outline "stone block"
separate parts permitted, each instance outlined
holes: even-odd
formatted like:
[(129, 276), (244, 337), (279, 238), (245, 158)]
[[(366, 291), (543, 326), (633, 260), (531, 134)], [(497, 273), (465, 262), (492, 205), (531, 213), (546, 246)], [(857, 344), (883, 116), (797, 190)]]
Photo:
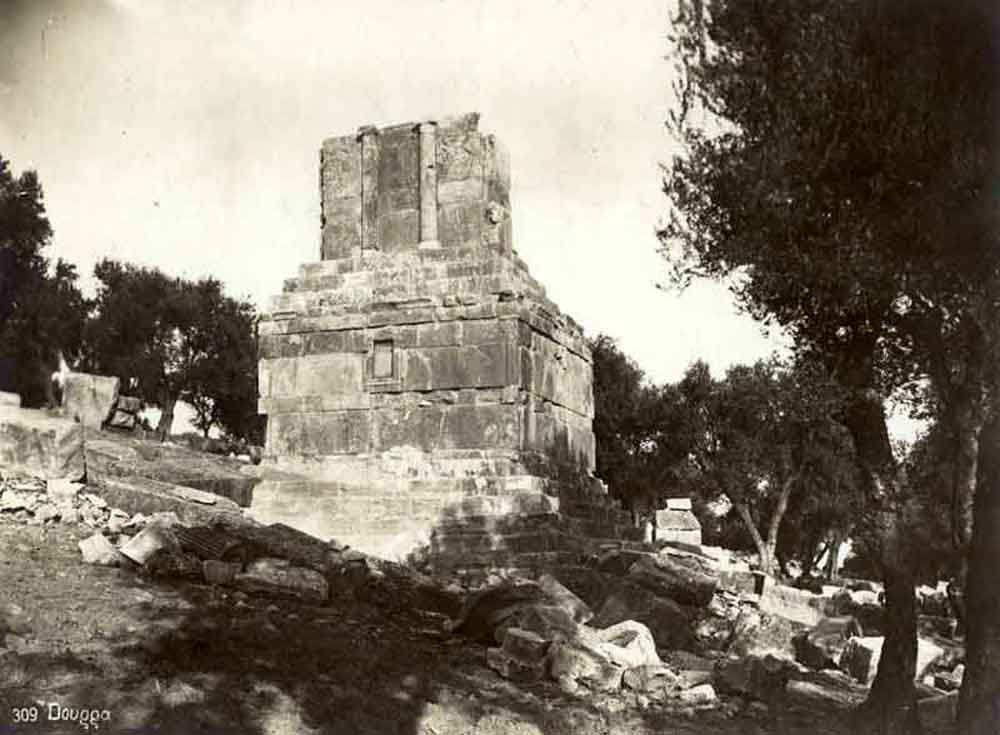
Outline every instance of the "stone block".
[(132, 431), (135, 427), (137, 419), (135, 414), (121, 410), (115, 409), (108, 420), (106, 425), (110, 428)]
[(330, 353), (298, 357), (280, 358), (262, 360), (260, 364), (259, 390), (262, 397), (302, 396), (358, 393), (363, 390), (364, 372), (364, 361), (361, 353)]
[(683, 607), (672, 600), (661, 597), (649, 590), (632, 583), (623, 580), (614, 584), (606, 600), (590, 624), (594, 627), (605, 628), (627, 620), (636, 620), (646, 625), (652, 634), (658, 648), (668, 649), (681, 648), (690, 644), (692, 640), (690, 616)]
[(487, 648), (487, 665), (505, 678), (519, 683), (531, 683), (539, 681), (545, 678), (548, 666), (546, 660), (523, 660), (511, 655), (501, 648)]
[(864, 636), (862, 628), (855, 618), (848, 616), (843, 617), (823, 618), (811, 630), (803, 632), (793, 639), (796, 655), (796, 660), (808, 667), (819, 670), (835, 668), (845, 646), (851, 638)]
[(765, 702), (771, 702), (783, 696), (790, 677), (790, 669), (787, 661), (770, 655), (761, 656), (751, 655), (741, 658), (730, 658), (718, 662), (715, 671), (715, 681), (720, 690), (746, 695)]
[(419, 240), (419, 211), (415, 209), (395, 209), (387, 211), (380, 210), (378, 217), (378, 229), (379, 247), (383, 252), (392, 253), (413, 249), (417, 247)]
[(439, 239), (443, 247), (454, 250), (465, 248), (473, 248), (480, 244), (485, 222), (485, 206), (483, 202), (463, 200), (439, 205), (438, 210), (438, 227)]
[(323, 142), (320, 154), (321, 158), (321, 177), (322, 199), (325, 208), (329, 202), (349, 198), (361, 198), (361, 156), (360, 143), (355, 135), (328, 139)]
[(45, 411), (33, 409), (24, 409), (8, 406), (0, 406), (0, 467), (49, 479), (63, 479), (78, 480), (84, 476), (84, 458), (83, 425), (70, 419), (54, 416)]
[(582, 640), (554, 642), (547, 655), (551, 677), (558, 680), (568, 679), (595, 691), (604, 692), (617, 691), (621, 686), (624, 668), (616, 664), (599, 648)]
[(295, 566), (286, 559), (262, 558), (249, 563), (244, 572), (234, 576), (234, 584), (241, 589), (251, 592), (259, 592), (293, 597), (316, 603), (325, 602), (329, 596), (329, 587), (324, 575), (312, 569)]
[(324, 210), (321, 238), (321, 257), (325, 260), (348, 257), (362, 248), (362, 203), (360, 197), (331, 202)]
[(402, 386), (404, 390), (420, 391), (450, 389), (501, 387), (509, 383), (507, 364), (507, 343), (499, 343), (441, 347), (415, 348), (403, 350), (401, 357)]
[(664, 694), (672, 692), (679, 687), (680, 681), (678, 676), (666, 666), (662, 664), (654, 664), (650, 665), (641, 665), (629, 668), (623, 673), (623, 686), (634, 691), (651, 694)]
[(125, 396), (119, 395), (115, 407), (116, 409), (130, 413), (135, 414), (140, 412), (142, 408), (142, 402), (140, 398), (132, 396)]
[(505, 630), (502, 646), (502, 650), (509, 656), (525, 662), (537, 662), (543, 660), (549, 647), (550, 641), (534, 632), (515, 627), (510, 627)]
[(717, 578), (704, 572), (695, 564), (690, 564), (670, 556), (660, 555), (644, 555), (639, 557), (627, 572), (628, 578), (635, 583), (648, 589), (663, 597), (671, 599), (681, 604), (697, 606), (706, 606), (714, 595), (717, 585)]
[(79, 421), (86, 429), (99, 429), (110, 416), (118, 399), (119, 378), (71, 372), (65, 376), (63, 389), (62, 412), (68, 418)]
[(760, 609), (764, 612), (782, 617), (809, 626), (816, 625), (825, 615), (829, 600), (806, 590), (802, 590), (784, 585), (772, 584), (766, 584), (760, 598)]
[(657, 653), (655, 640), (647, 626), (634, 620), (627, 620), (593, 632), (593, 637), (603, 645), (599, 646), (609, 657), (615, 663), (628, 668), (640, 666), (654, 666), (662, 663)]
[(0, 391), (0, 407), (7, 407), (20, 408), (20, 395), (16, 393), (10, 392)]
[(114, 546), (103, 534), (96, 533), (78, 543), (84, 562), (88, 564), (106, 566), (117, 566), (120, 561), (120, 556), (118, 551)]
[(575, 622), (583, 624), (594, 618), (594, 613), (585, 602), (550, 574), (544, 574), (538, 578), (538, 582), (545, 594), (558, 601), (559, 605), (570, 612)]

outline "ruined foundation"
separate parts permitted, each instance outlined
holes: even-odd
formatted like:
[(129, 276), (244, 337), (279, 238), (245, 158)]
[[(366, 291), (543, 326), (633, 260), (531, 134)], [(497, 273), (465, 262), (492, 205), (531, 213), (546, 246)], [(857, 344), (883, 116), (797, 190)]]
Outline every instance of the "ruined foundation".
[(627, 513), (611, 503), (595, 477), (591, 356), (580, 327), (558, 310), (512, 250), (508, 158), (494, 138), (479, 131), (477, 114), (452, 120), (361, 129), (358, 134), (326, 140), (321, 150), (322, 262), (302, 265), (260, 324), (260, 411), (269, 415), (265, 463), (286, 475), (256, 487), (251, 510), (260, 520), (282, 522), (387, 557), (425, 556), (437, 571), (469, 573), (502, 567), (527, 571), (570, 560), (594, 538), (638, 537)]

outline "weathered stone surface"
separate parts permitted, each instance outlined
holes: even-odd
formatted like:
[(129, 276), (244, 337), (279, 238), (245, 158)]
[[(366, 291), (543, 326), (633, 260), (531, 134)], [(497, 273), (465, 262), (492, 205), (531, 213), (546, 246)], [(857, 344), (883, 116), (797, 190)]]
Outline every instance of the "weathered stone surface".
[(549, 651), (548, 658), (549, 669), (552, 677), (558, 680), (566, 678), (595, 691), (605, 692), (618, 690), (621, 686), (624, 667), (616, 664), (598, 647), (581, 639), (553, 643)]
[(639, 558), (628, 570), (628, 578), (641, 586), (645, 587), (659, 595), (673, 600), (681, 604), (700, 606), (707, 605), (712, 598), (717, 585), (717, 579), (701, 571), (670, 556), (658, 555), (646, 555)]
[(500, 639), (510, 627), (515, 627), (532, 632), (549, 641), (564, 640), (570, 640), (578, 637), (580, 627), (566, 608), (554, 605), (538, 604), (531, 604), (517, 608), (496, 626), (493, 638)]
[(646, 625), (650, 631), (658, 647), (667, 649), (684, 647), (691, 642), (690, 617), (683, 607), (669, 599), (661, 597), (649, 590), (627, 581), (623, 580), (614, 585), (606, 601), (590, 624), (597, 628), (605, 628), (627, 620), (635, 620)]
[(117, 566), (121, 558), (118, 551), (114, 546), (103, 534), (96, 533), (91, 536), (79, 542), (78, 545), (85, 563), (106, 566)]
[(107, 420), (114, 410), (118, 398), (119, 378), (71, 372), (65, 376), (63, 389), (62, 412), (67, 418), (79, 421), (86, 429), (99, 429)]
[(760, 608), (763, 612), (809, 626), (816, 625), (825, 615), (831, 603), (829, 599), (812, 593), (808, 591), (777, 584), (766, 584), (760, 598)]
[(262, 592), (294, 597), (313, 602), (325, 602), (329, 596), (329, 588), (325, 577), (317, 571), (303, 567), (299, 567), (284, 559), (262, 558), (249, 563), (243, 572), (235, 576), (234, 583), (239, 588), (253, 592)]
[(627, 668), (657, 665), (662, 663), (657, 653), (655, 640), (647, 626), (636, 621), (627, 620), (603, 629), (587, 633), (602, 644), (601, 648), (613, 662)]
[(506, 629), (501, 647), (507, 655), (523, 661), (537, 662), (545, 658), (550, 641), (535, 633), (519, 628), (512, 627)]
[(787, 661), (770, 655), (761, 656), (751, 655), (740, 658), (731, 658), (722, 660), (717, 664), (715, 681), (720, 690), (743, 694), (765, 702), (773, 701), (783, 695), (788, 682), (790, 673)]
[(728, 649), (730, 653), (740, 656), (772, 654), (776, 656), (790, 658), (794, 656), (794, 637), (806, 629), (803, 625), (778, 616), (764, 613), (751, 606), (744, 606), (734, 622), (733, 633)]
[(0, 467), (10, 470), (32, 474), (49, 479), (61, 479), (80, 480), (84, 474), (83, 425), (65, 418), (54, 416), (43, 410), (25, 409), (9, 406), (0, 406)]
[[(859, 637), (850, 639), (844, 648), (840, 660), (840, 668), (862, 683), (868, 685), (873, 681), (876, 674), (884, 640), (884, 637)], [(943, 655), (944, 650), (934, 642), (922, 637), (918, 637), (917, 657), (915, 679), (921, 680), (932, 663)]]
[[(502, 146), (478, 130), (478, 114), (431, 123), (395, 125), (326, 140), (321, 151), (322, 262), (303, 265), (261, 322), (260, 410), (269, 416), (264, 462), (284, 472), (302, 473), (298, 481), (267, 481), (254, 497), (255, 516), (292, 523), (313, 533), (350, 537), (350, 543), (391, 558), (436, 557), (439, 567), (460, 568), (459, 553), (435, 527), (468, 517), (465, 495), (493, 508), (487, 515), (527, 514), (511, 501), (521, 477), (561, 505), (531, 511), (581, 517), (595, 534), (614, 538), (625, 528), (602, 491), (579, 503), (567, 502), (591, 483), (595, 459), (591, 355), (581, 329), (552, 303), (511, 250), (509, 162)], [(458, 573), (473, 576), (494, 567), (541, 571), (538, 555), (580, 552), (584, 535), (555, 533), (503, 538), (490, 548), (461, 550), (469, 564)], [(420, 457), (408, 471), (401, 471), (392, 454), (415, 451)], [(448, 467), (452, 457), (481, 453), (480, 466)]]
[(679, 702), (689, 705), (698, 706), (702, 706), (715, 703), (718, 699), (714, 688), (710, 683), (703, 683), (677, 693), (677, 698)]
[(524, 683), (533, 683), (545, 678), (548, 667), (547, 659), (535, 660), (525, 660), (509, 654), (504, 648), (487, 648), (487, 665), (505, 678), (514, 681)]
[(538, 582), (544, 593), (554, 600), (558, 601), (558, 605), (568, 611), (577, 623), (586, 623), (594, 617), (594, 613), (587, 604), (550, 574), (544, 574), (539, 577)]
[(846, 643), (851, 638), (863, 636), (863, 630), (854, 617), (843, 617), (823, 618), (810, 630), (797, 635), (793, 640), (797, 660), (810, 668), (819, 669), (835, 668)]
[(233, 520), (241, 518), (238, 506), (225, 498), (218, 498), (215, 504), (207, 505), (189, 500), (186, 491), (191, 489), (141, 477), (125, 477), (117, 478), (109, 477), (98, 482), (97, 487), (101, 497), (112, 506), (131, 514), (140, 513), (150, 515), (155, 513), (172, 512), (185, 523), (196, 524), (210, 524), (229, 519)]
[(958, 664), (955, 669), (949, 672), (939, 672), (934, 675), (934, 686), (938, 689), (947, 692), (958, 690), (961, 686), (964, 675), (965, 668), (964, 664)]
[(623, 675), (623, 686), (632, 690), (645, 693), (667, 693), (681, 687), (679, 677), (666, 666), (661, 664), (649, 664), (636, 666), (627, 669)]
[(688, 507), (675, 507), (657, 511), (655, 515), (655, 537), (657, 541), (668, 541), (700, 546), (702, 541), (702, 532), (700, 523), (690, 508), (690, 500), (685, 498)]
[(127, 482), (129, 478), (138, 477), (207, 492), (221, 497), (219, 507), (228, 506), (226, 498), (240, 505), (249, 505), (254, 487), (260, 479), (246, 471), (246, 465), (237, 460), (192, 450), (181, 446), (148, 441), (122, 434), (103, 432), (95, 435), (88, 435), (86, 446), (88, 479), (98, 481), (116, 478)]

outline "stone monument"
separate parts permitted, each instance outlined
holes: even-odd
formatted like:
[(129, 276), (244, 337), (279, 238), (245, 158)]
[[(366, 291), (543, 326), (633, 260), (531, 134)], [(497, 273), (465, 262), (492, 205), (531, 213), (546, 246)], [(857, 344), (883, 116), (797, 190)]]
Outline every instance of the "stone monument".
[(439, 566), (516, 566), (531, 554), (558, 553), (568, 537), (586, 532), (609, 537), (631, 532), (626, 513), (609, 503), (603, 485), (594, 478), (592, 359), (580, 327), (558, 309), (512, 249), (509, 158), (497, 139), (478, 130), (478, 115), (360, 130), (356, 134), (324, 140), (320, 154), (321, 262), (302, 265), (260, 323), (259, 410), (269, 416), (264, 460), (272, 477), (257, 487), (250, 511), (262, 520), (283, 522), (322, 537), (333, 537), (366, 551), (391, 557), (429, 552)]

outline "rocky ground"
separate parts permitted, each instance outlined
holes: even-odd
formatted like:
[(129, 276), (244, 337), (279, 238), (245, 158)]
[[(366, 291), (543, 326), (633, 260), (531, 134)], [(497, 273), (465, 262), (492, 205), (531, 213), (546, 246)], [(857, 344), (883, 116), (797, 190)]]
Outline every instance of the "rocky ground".
[(503, 679), (485, 665), (486, 647), (446, 634), (446, 616), (337, 594), (323, 607), (195, 583), (149, 578), (139, 569), (82, 564), (77, 542), (93, 533), (91, 528), (66, 524), (29, 525), (14, 514), (0, 513), (0, 567), (4, 642), (0, 647), (0, 733), (77, 732), (96, 729), (79, 721), (84, 711), (96, 718), (99, 733), (380, 733), (456, 735), (463, 733), (689, 733), (833, 733), (846, 731), (846, 706), (858, 698), (848, 687), (841, 702), (830, 700), (828, 687), (812, 699), (808, 687), (799, 687), (778, 707), (732, 699), (702, 711), (637, 702), (625, 694), (570, 696), (551, 681), (519, 686)]

